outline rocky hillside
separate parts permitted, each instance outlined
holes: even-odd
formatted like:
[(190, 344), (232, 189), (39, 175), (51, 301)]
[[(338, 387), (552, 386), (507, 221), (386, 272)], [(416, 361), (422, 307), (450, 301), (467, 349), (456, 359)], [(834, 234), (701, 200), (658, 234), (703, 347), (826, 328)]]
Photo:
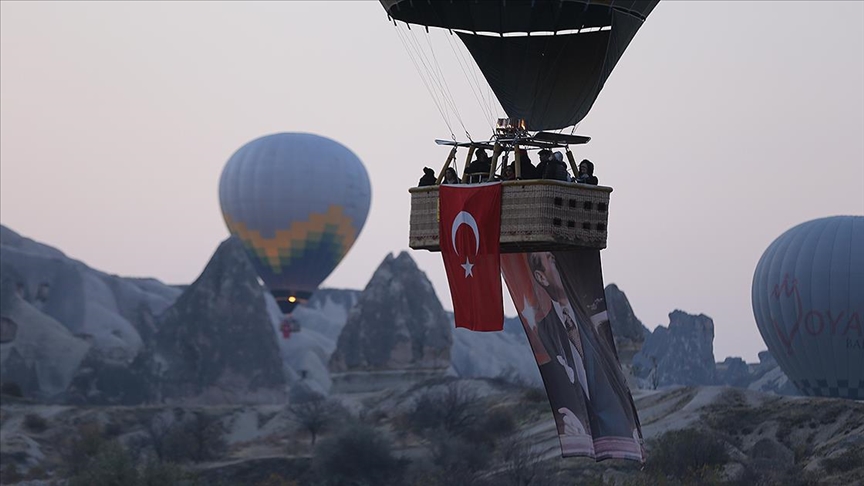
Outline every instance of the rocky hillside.
[(105, 363), (116, 368), (129, 367), (156, 331), (156, 319), (180, 294), (180, 290), (151, 279), (127, 279), (97, 271), (51, 247), (23, 237), (0, 225), (0, 314), (3, 330), (0, 342), (0, 377), (2, 381), (18, 383), (28, 395), (43, 400), (65, 401), (66, 392), (83, 363)]
[(554, 427), (542, 389), (516, 387), (489, 380), (439, 380), (363, 394), (335, 394), (328, 399), (286, 406), (269, 405), (192, 407), (80, 407), (33, 405), (4, 397), (0, 413), (0, 455), (5, 485), (24, 479), (94, 478), (95, 472), (117, 474), (116, 468), (157, 457), (163, 485), (176, 466), (204, 482), (221, 480), (231, 484), (265, 485), (327, 481), (336, 484), (347, 469), (353, 477), (386, 477), (392, 480), (373, 484), (412, 484), (445, 485), (467, 480), (477, 485), (510, 484), (514, 478), (534, 477), (528, 484), (559, 485), (579, 483), (633, 485), (664, 484), (862, 484), (864, 472), (864, 404), (846, 400), (781, 396), (725, 387), (673, 387), (661, 390), (636, 392), (635, 400), (643, 426), (648, 458), (645, 467), (630, 461), (606, 461), (599, 463), (580, 458), (560, 459)]
[(6, 227), (0, 226), (0, 261), (6, 294), (13, 293), (47, 316), (59, 322), (71, 332), (90, 341), (103, 358), (127, 363), (132, 361), (146, 339), (155, 332), (153, 317), (164, 311), (180, 294), (180, 290), (151, 279), (125, 279), (95, 270), (78, 261), (67, 257), (60, 251), (21, 236)]
[[(56, 403), (109, 405), (147, 403), (182, 397), (215, 404), (226, 398), (225, 383), (243, 383), (243, 392), (227, 394), (247, 400), (270, 400), (279, 378), (269, 374), (280, 368), (285, 384), (324, 394), (332, 389), (334, 373), (396, 372), (404, 378), (406, 370), (432, 369), (462, 377), (500, 378), (514, 383), (538, 385), (542, 382), (517, 318), (506, 318), (503, 333), (475, 333), (454, 327), (426, 278), (408, 253), (386, 258), (365, 290), (322, 289), (294, 313), (301, 330), (284, 339), (280, 329), (282, 317), (271, 296), (258, 285), (242, 254), (226, 240), (195, 285), (168, 286), (151, 279), (122, 278), (94, 270), (55, 249), (23, 237), (5, 227), (0, 227), (0, 380), (18, 385), (28, 397)], [(638, 318), (622, 290), (612, 283), (606, 290), (609, 313), (623, 367), (635, 374), (630, 377), (631, 387), (655, 388), (681, 384), (702, 385), (721, 384), (786, 394), (797, 393), (767, 351), (757, 364), (746, 364), (739, 357), (713, 363), (713, 323), (708, 316), (694, 316), (678, 311), (670, 315), (670, 324), (649, 332)], [(244, 351), (230, 351), (242, 337), (253, 340), (267, 366), (247, 364)], [(269, 391), (262, 394), (251, 391), (263, 377)], [(195, 343), (181, 350), (179, 342)]]

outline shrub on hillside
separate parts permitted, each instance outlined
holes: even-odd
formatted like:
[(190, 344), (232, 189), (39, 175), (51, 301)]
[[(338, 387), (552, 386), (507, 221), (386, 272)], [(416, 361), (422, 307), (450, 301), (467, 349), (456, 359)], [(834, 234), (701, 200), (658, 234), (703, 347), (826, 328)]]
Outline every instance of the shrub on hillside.
[(543, 462), (543, 449), (531, 443), (531, 441), (523, 437), (512, 437), (499, 446), (496, 456), (501, 464), (495, 469), (500, 471), (497, 483), (503, 486), (518, 486), (551, 485), (556, 484), (554, 476), (554, 467), (548, 462)]
[(30, 413), (25, 415), (24, 422), (24, 426), (29, 430), (33, 432), (38, 433), (44, 432), (47, 428), (47, 423), (46, 419), (37, 414)]
[(70, 480), (69, 486), (98, 486), (121, 485), (133, 485), (137, 482), (138, 476), (134, 462), (126, 450), (117, 441), (111, 441), (103, 444), (98, 453), (89, 460), (86, 466)]
[(515, 431), (517, 422), (514, 413), (511, 408), (499, 407), (495, 407), (481, 414), (479, 418), (472, 424), (467, 427), (459, 434), (471, 442), (478, 444), (484, 444), (490, 446), (494, 446), (498, 440), (509, 435)]
[(354, 424), (334, 436), (321, 441), (315, 449), (313, 468), (322, 485), (327, 486), (374, 485), (379, 486), (400, 485), (405, 465), (393, 455), (390, 441), (379, 432), (368, 426), (361, 424)]
[(5, 395), (12, 397), (16, 397), (20, 398), (24, 396), (21, 387), (17, 383), (13, 382), (5, 382), (0, 385), (0, 394)]
[(695, 429), (686, 429), (667, 432), (649, 444), (648, 458), (646, 466), (649, 471), (657, 471), (667, 476), (682, 479), (696, 479), (705, 477), (729, 461), (729, 455), (723, 443), (709, 432)]
[(174, 464), (149, 461), (140, 468), (136, 465), (135, 458), (117, 441), (109, 441), (103, 443), (97, 454), (87, 461), (86, 466), (70, 479), (69, 486), (172, 486), (184, 484), (185, 474)]
[(68, 476), (75, 476), (82, 472), (87, 466), (91, 459), (96, 456), (102, 446), (106, 441), (102, 432), (102, 428), (98, 422), (89, 422), (78, 425), (76, 433), (65, 436), (61, 444), (61, 453), (66, 469)]
[(442, 387), (430, 387), (419, 393), (410, 409), (401, 420), (412, 431), (422, 435), (439, 428), (453, 435), (463, 434), (477, 423), (481, 416), (477, 395), (464, 384), (457, 381), (451, 381)]
[(292, 419), (295, 422), (303, 429), (310, 434), (312, 447), (316, 444), (317, 437), (320, 433), (326, 431), (334, 425), (341, 422), (348, 416), (348, 412), (337, 402), (329, 400), (325, 397), (319, 394), (315, 394), (308, 397), (301, 401), (293, 403), (287, 406), (287, 410), (291, 413)]
[(430, 441), (433, 463), (441, 470), (451, 474), (454, 480), (461, 478), (468, 478), (476, 476), (490, 464), (492, 457), (492, 449), (486, 445), (473, 443), (460, 436), (449, 435), (445, 432), (439, 432)]
[(5, 464), (4, 464), (0, 470), (0, 484), (11, 484), (20, 482), (23, 478), (22, 474), (19, 472), (18, 467), (14, 462), (10, 462)]
[(224, 437), (222, 425), (218, 418), (210, 416), (202, 412), (194, 412), (186, 416), (183, 420), (171, 424), (162, 444), (162, 459), (174, 462), (181, 462), (185, 461), (200, 462), (209, 461), (221, 457), (227, 449), (227, 443)]

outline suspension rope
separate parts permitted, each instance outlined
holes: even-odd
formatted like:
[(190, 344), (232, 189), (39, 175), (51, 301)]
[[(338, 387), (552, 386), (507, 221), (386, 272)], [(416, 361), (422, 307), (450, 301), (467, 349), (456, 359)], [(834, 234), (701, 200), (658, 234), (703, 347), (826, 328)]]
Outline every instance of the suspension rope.
[[(473, 138), (467, 128), (463, 117), (438, 58), (440, 53), (436, 53), (430, 34), (427, 28), (425, 47), (407, 22), (405, 32), (398, 23), (394, 22), (399, 39), (415, 68), (441, 117), (448, 129), (453, 140), (457, 142), (451, 117), (455, 117), (469, 141), (473, 143)], [(492, 105), (498, 100), (492, 95), (489, 83), (482, 83), (478, 75), (478, 67), (469, 61), (462, 49), (455, 46), (456, 42), (448, 37), (447, 41), (480, 109), (480, 113), (485, 116), (492, 136), (495, 134), (494, 121), (496, 109)], [(483, 95), (483, 84), (486, 84), (487, 97)]]
[(409, 44), (398, 25), (394, 23), (397, 34), (407, 54), (425, 87), (449, 131), (454, 141), (456, 138), (449, 120), (445, 109), (427, 80), (422, 71), (414, 54), (412, 54)]
[[(415, 58), (417, 59), (425, 72), (432, 94), (440, 105), (449, 122), (452, 108), (452, 104), (444, 91), (440, 81), (431, 66), (427, 56), (422, 46), (417, 40), (415, 35), (406, 33), (406, 41), (413, 50)], [(451, 139), (457, 140), (451, 126), (447, 126), (451, 129)], [(409, 32), (411, 30), (409, 25)]]
[(450, 105), (458, 121), (467, 135), (468, 134), (454, 98), (453, 97), (446, 79), (442, 72), (439, 64), (431, 41), (431, 37), (427, 34), (425, 37), (433, 63), (429, 63), (433, 67), (432, 71), (436, 76), (436, 80), (444, 96), (444, 98)]
[(441, 80), (437, 73), (434, 69), (432, 64), (423, 47), (417, 39), (415, 34), (412, 32), (406, 36), (416, 55), (425, 69), (430, 81), (436, 89), (438, 94), (443, 102), (443, 107), (453, 109), (453, 104), (449, 98)]
[(457, 50), (452, 39), (448, 37), (448, 42), (467, 81), (472, 90), (475, 99), (479, 104), (481, 109), (487, 117), (487, 121), (489, 124), (490, 130), (495, 131), (491, 121), (494, 115), (489, 102), (483, 94), (482, 86), (479, 81), (476, 74), (476, 68), (471, 70), (471, 77), (466, 69), (469, 64), (460, 50)]
[(443, 85), (439, 75), (433, 68), (425, 51), (417, 39), (413, 31), (410, 35), (406, 34), (406, 37), (409, 43), (413, 48), (415, 53), (423, 66), (430, 81), (435, 89), (444, 110), (449, 113), (448, 106), (458, 116), (451, 99), (447, 96), (448, 94)]

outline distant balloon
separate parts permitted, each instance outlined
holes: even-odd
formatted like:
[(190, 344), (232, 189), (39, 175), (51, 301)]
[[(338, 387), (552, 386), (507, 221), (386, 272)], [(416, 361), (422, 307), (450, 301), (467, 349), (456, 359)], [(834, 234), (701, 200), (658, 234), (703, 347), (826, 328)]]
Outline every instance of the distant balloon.
[(219, 186), (220, 204), (224, 219), (231, 234), (241, 239), (258, 274), (273, 294), (285, 314), (290, 313), (296, 304), (310, 297), (319, 284), (330, 274), (354, 243), (366, 220), (371, 201), (371, 187), (365, 167), (358, 157), (343, 145), (324, 137), (302, 133), (280, 133), (262, 137), (247, 143), (231, 156), (223, 170)]
[(757, 264), (752, 284), (752, 302), (754, 315), (762, 337), (781, 368), (803, 394), (809, 395), (864, 399), (864, 216), (834, 216), (806, 222), (786, 231), (769, 246)]

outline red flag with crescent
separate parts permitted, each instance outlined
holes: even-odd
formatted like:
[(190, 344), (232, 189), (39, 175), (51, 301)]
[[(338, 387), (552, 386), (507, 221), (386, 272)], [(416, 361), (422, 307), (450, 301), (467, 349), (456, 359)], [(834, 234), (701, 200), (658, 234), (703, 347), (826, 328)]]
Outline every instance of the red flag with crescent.
[(441, 251), (449, 283), (453, 305), (456, 327), (462, 327), (477, 331), (499, 331), (503, 329), (503, 301), (500, 268), (500, 255), (499, 244), (501, 220), (501, 182), (481, 184), (459, 185), (440, 185), (439, 190), (439, 234)]

